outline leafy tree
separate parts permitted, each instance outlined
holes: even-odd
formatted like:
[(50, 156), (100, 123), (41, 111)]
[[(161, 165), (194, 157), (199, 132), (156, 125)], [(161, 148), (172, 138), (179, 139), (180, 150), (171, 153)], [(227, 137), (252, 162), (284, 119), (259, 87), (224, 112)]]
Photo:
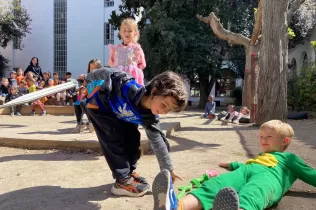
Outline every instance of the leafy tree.
[[(0, 47), (6, 48), (10, 41), (15, 41), (15, 48), (21, 48), (20, 44), (23, 37), (25, 37), (27, 33), (30, 33), (31, 28), (29, 27), (31, 22), (30, 17), (25, 8), (21, 6), (18, 0), (8, 1), (4, 2), (0, 0)], [(0, 76), (3, 76), (5, 71), (8, 67), (8, 60), (6, 59), (0, 54)]]
[[(230, 24), (233, 29), (243, 33), (249, 33), (251, 29), (247, 21), (238, 21), (241, 19), (247, 20), (253, 18), (252, 11), (244, 9), (249, 7), (248, 3), (254, 1), (232, 1), (228, 0), (188, 1), (179, 0), (169, 1), (147, 1), (132, 0), (128, 1), (124, 1), (120, 7), (120, 15), (113, 11), (110, 22), (118, 28), (121, 18), (129, 17), (140, 12), (139, 7), (143, 7), (144, 11), (143, 15), (139, 23), (141, 35), (140, 42), (144, 50), (148, 64), (145, 70), (145, 77), (150, 78), (163, 71), (169, 70), (179, 72), (185, 75), (191, 81), (198, 82), (200, 86), (200, 107), (204, 107), (209, 93), (214, 83), (216, 78), (220, 76), (220, 67), (222, 59), (226, 53), (237, 62), (233, 62), (238, 69), (237, 73), (242, 73), (245, 53), (240, 46), (231, 48), (229, 44), (216, 38), (210, 28), (199, 22), (196, 18), (196, 13), (205, 14), (215, 9), (225, 24)], [(239, 2), (244, 8), (237, 7), (236, 2)], [(150, 20), (150, 24), (146, 25), (146, 20)]]
[[(234, 33), (233, 30), (225, 30), (225, 29), (213, 12), (207, 17), (198, 16), (201, 21), (208, 23), (218, 38), (225, 40), (231, 43), (244, 46), (246, 53), (246, 69), (250, 70), (253, 69), (253, 74), (245, 74), (245, 84), (243, 90), (243, 104), (254, 109), (257, 103), (256, 118), (251, 114), (251, 119), (260, 125), (266, 121), (273, 119), (287, 120), (287, 79), (288, 45), (288, 24), (297, 10), (305, 0), (280, 0), (276, 1), (264, 0), (258, 0), (258, 9), (255, 10), (255, 21), (253, 25), (253, 32), (251, 37), (240, 33)], [(256, 61), (256, 57), (251, 55), (257, 55), (260, 49), (259, 62)]]
[[(316, 25), (316, 1), (314, 0), (305, 0), (303, 4), (299, 7), (295, 13), (294, 12), (293, 19), (289, 22), (289, 26), (293, 31), (294, 35), (296, 36), (289, 40), (289, 48), (292, 48), (303, 41), (309, 33)], [(290, 0), (290, 6), (293, 4), (294, 0)]]

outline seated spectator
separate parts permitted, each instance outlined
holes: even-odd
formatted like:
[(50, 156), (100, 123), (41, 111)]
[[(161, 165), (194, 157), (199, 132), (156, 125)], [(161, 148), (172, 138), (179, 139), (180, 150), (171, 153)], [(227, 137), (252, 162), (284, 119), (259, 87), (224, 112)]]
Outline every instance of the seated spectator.
[(227, 110), (227, 112), (223, 111), (225, 112), (221, 112), (221, 113), (218, 117), (219, 120), (227, 122), (232, 122), (233, 117), (237, 114), (235, 113), (239, 113), (235, 111), (235, 106), (233, 105), (228, 105)]
[(9, 92), (10, 85), (9, 84), (8, 78), (3, 77), (2, 80), (2, 85), (0, 87), (0, 92), (2, 96), (2, 97), (6, 97), (6, 96)]
[[(16, 86), (11, 86), (9, 89), (9, 93), (6, 95), (5, 102), (6, 103), (15, 99), (19, 97), (18, 90)], [(10, 109), (10, 116), (13, 117), (14, 115), (14, 110), (16, 111), (16, 115), (19, 116), (21, 116), (20, 112), (21, 106), (22, 105), (19, 105), (15, 106), (11, 106)]]
[[(56, 95), (49, 95), (51, 96), (47, 96), (49, 106), (50, 105), (57, 105), (55, 103), (56, 99)], [(50, 87), (54, 87), (54, 83), (53, 79), (49, 79), (48, 82), (48, 89)]]
[(48, 72), (44, 72), (43, 75), (43, 80), (45, 83), (44, 87), (48, 87), (49, 85), (48, 86), (48, 81), (50, 78), (49, 77), (49, 73)]
[(26, 84), (25, 80), (22, 80), (19, 84), (18, 90), (19, 96), (21, 96), (27, 94), (28, 92), (27, 84)]
[[(26, 80), (29, 86), (29, 93), (35, 92), (36, 91), (35, 80), (33, 77), (33, 73), (32, 72), (28, 72), (27, 75)], [(35, 115), (35, 110), (36, 106), (40, 107), (41, 111), (42, 109), (42, 114), (41, 114), (42, 116), (46, 115), (46, 110), (44, 108), (44, 103), (43, 103), (38, 99), (39, 100), (35, 100), (32, 105), (32, 113), (30, 114)]]
[(14, 86), (17, 87), (16, 72), (15, 71), (11, 71), (10, 74), (10, 78), (8, 78), (9, 84), (10, 86)]
[(67, 103), (70, 103), (70, 100), (72, 100), (72, 102), (76, 102), (77, 100), (77, 96), (78, 82), (77, 80), (72, 78), (72, 76), (71, 72), (68, 72), (67, 71), (66, 76), (65, 82), (74, 82), (72, 83), (77, 84), (75, 85), (77, 86), (72, 89), (67, 90), (67, 95), (66, 99)]
[(244, 107), (241, 107), (239, 114), (237, 111), (237, 115), (235, 115), (232, 119), (234, 124), (245, 123), (249, 123), (250, 121), (250, 111), (246, 106), (242, 106)]
[(18, 68), (17, 73), (16, 79), (17, 81), (18, 86), (20, 83), (24, 78), (23, 72), (22, 68)]
[(210, 97), (209, 95), (209, 100), (206, 104), (205, 108), (205, 112), (204, 117), (206, 118), (208, 117), (212, 119), (215, 117), (215, 113), (216, 103), (214, 101), (214, 97), (212, 94)]

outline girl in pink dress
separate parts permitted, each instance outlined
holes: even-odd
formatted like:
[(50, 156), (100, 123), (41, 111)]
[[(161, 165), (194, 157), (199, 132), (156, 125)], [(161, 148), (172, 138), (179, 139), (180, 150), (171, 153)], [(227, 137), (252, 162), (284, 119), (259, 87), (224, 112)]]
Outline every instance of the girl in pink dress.
[(139, 33), (137, 23), (134, 19), (128, 18), (123, 20), (120, 26), (120, 35), (123, 40), (123, 43), (115, 46), (109, 44), (110, 51), (110, 55), (108, 64), (109, 66), (126, 72), (135, 78), (136, 82), (141, 85), (145, 85), (143, 80), (144, 78), (143, 70), (146, 66), (145, 56), (141, 47), (137, 42), (139, 38)]

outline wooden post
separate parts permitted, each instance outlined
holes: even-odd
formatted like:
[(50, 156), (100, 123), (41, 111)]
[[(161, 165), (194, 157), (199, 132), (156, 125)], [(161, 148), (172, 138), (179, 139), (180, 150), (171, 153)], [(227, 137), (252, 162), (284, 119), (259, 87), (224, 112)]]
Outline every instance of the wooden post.
[(248, 70), (248, 68), (245, 68), (244, 75), (244, 87), (245, 85), (244, 90), (246, 91), (243, 91), (242, 100), (242, 104), (243, 106), (247, 106), (248, 102), (248, 85), (249, 87), (248, 83), (249, 79), (248, 81), (249, 78), (248, 73), (249, 75)]
[(257, 65), (258, 59), (258, 53), (254, 52), (252, 52), (251, 55), (251, 86), (251, 96), (250, 101), (251, 105), (250, 110), (250, 120), (253, 124), (254, 123), (256, 122), (256, 118), (257, 100), (257, 73), (259, 72), (255, 72), (258, 70), (258, 63)]

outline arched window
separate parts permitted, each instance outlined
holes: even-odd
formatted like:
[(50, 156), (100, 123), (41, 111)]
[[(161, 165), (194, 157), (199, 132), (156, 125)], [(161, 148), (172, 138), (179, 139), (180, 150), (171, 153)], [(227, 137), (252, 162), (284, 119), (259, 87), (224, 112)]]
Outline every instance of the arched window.
[(290, 65), (289, 63), (288, 74), (288, 79), (293, 79), (297, 74), (297, 65), (296, 60), (294, 57), (291, 61)]
[(303, 67), (307, 67), (309, 63), (308, 61), (308, 57), (306, 52), (303, 52), (302, 56), (303, 58)]

